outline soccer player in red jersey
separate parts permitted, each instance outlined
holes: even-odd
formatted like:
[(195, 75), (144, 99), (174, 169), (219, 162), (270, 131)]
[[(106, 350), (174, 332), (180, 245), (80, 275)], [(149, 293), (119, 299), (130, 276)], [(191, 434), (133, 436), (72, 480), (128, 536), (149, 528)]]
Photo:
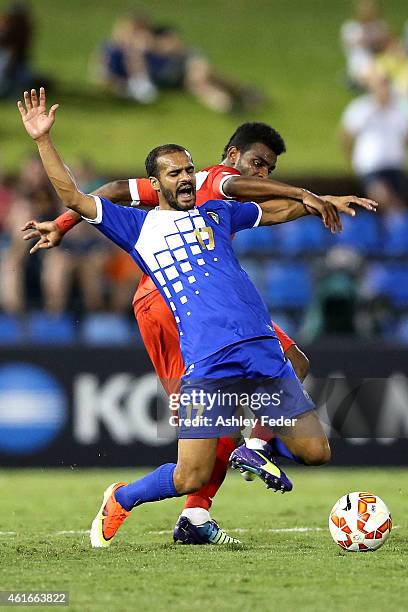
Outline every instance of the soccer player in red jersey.
[[(239, 127), (225, 146), (222, 163), (207, 168), (197, 173), (197, 206), (213, 199), (263, 200), (273, 198), (296, 200), (310, 213), (321, 217), (325, 225), (333, 232), (341, 228), (338, 212), (355, 215), (349, 204), (357, 204), (372, 211), (376, 205), (371, 201), (351, 196), (326, 196), (322, 199), (306, 190), (267, 179), (276, 166), (278, 156), (285, 151), (285, 144), (280, 135), (268, 125), (261, 123), (246, 123)], [(146, 349), (167, 393), (175, 392), (184, 373), (184, 364), (180, 352), (178, 331), (174, 317), (164, 300), (149, 277), (144, 275), (133, 299), (134, 311)], [(225, 478), (230, 454), (235, 448), (236, 442), (230, 438), (221, 438), (218, 442), (216, 463), (209, 483), (196, 493), (187, 496), (183, 515), (193, 524), (202, 524), (209, 520), (209, 510), (214, 496)], [(98, 189), (95, 194), (117, 202), (130, 202), (134, 205), (157, 206), (159, 197), (148, 179), (133, 179), (111, 182)], [(23, 229), (32, 231), (26, 235), (25, 239), (41, 237), (31, 252), (44, 248), (50, 248), (59, 244), (64, 234), (82, 219), (72, 211), (68, 211), (54, 221), (39, 223), (32, 221), (26, 224)], [(309, 367), (307, 358), (290, 337), (273, 322), (276, 332), (286, 356), (292, 363), (299, 378), (304, 380)], [(256, 438), (265, 437), (265, 432), (255, 430), (252, 435)], [(224, 533), (217, 541), (223, 543), (232, 540)], [(319, 464), (319, 457), (314, 457), (311, 462)], [(284, 206), (282, 212), (282, 221), (286, 220)], [(191, 543), (186, 533), (185, 543)]]

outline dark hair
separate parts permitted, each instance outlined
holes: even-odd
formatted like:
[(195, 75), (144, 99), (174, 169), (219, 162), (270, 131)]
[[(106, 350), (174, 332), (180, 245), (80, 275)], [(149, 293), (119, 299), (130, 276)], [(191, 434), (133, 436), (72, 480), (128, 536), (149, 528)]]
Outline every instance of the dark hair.
[(175, 152), (181, 152), (188, 153), (187, 149), (180, 145), (174, 144), (164, 144), (166, 145), (161, 145), (153, 149), (148, 155), (145, 160), (145, 166), (146, 172), (148, 177), (153, 176), (158, 178), (159, 171), (157, 161), (160, 156)]
[(278, 156), (286, 151), (286, 147), (283, 139), (277, 131), (267, 124), (260, 122), (252, 122), (250, 123), (245, 123), (239, 126), (230, 139), (223, 151), (222, 160), (226, 158), (229, 149), (232, 145), (242, 152), (244, 152), (249, 149), (252, 145), (259, 142), (263, 144), (273, 151)]

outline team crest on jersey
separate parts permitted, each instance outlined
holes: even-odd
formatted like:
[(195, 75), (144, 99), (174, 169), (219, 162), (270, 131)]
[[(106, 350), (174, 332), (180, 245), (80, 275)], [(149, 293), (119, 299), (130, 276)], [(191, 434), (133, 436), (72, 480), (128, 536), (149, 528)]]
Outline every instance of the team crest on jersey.
[(220, 223), (220, 219), (218, 213), (211, 211), (207, 211), (208, 216), (216, 223), (218, 224)]

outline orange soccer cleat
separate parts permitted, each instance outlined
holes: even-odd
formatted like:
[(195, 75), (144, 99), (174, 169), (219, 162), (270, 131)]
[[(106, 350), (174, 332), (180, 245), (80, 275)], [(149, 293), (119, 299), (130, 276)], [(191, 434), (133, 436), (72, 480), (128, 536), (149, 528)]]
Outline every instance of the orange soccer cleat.
[(115, 535), (117, 531), (124, 521), (131, 513), (123, 508), (115, 498), (115, 491), (128, 483), (112, 483), (105, 491), (101, 507), (98, 513), (93, 521), (91, 526), (90, 537), (92, 547), (96, 548), (109, 546), (112, 539)]

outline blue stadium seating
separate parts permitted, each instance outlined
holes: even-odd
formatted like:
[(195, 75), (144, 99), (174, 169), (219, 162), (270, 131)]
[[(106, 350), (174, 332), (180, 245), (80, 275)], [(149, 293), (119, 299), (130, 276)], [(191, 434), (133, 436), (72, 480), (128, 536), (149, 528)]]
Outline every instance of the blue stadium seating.
[(318, 253), (324, 251), (329, 244), (330, 237), (329, 233), (320, 220), (313, 217), (308, 217), (297, 221), (278, 225), (272, 229), (278, 234), (278, 240), (280, 251), (283, 255), (295, 256), (304, 253)]
[(381, 253), (383, 249), (382, 237), (379, 218), (374, 213), (362, 212), (358, 209), (356, 216), (352, 217), (346, 215), (342, 215), (343, 230), (341, 234), (337, 235), (336, 240), (338, 244), (351, 246), (360, 252), (367, 254), (371, 254), (375, 255)]
[(370, 266), (367, 271), (363, 283), (365, 293), (372, 296), (377, 295), (384, 295), (388, 296), (394, 306), (398, 308), (403, 308), (408, 307), (408, 267), (406, 264), (394, 263), (375, 263)]
[(251, 230), (253, 239), (253, 250), (256, 252), (271, 253), (280, 252), (279, 237), (277, 230), (277, 226), (265, 226)]
[(245, 255), (252, 250), (251, 246), (253, 237), (252, 234), (254, 230), (246, 230), (237, 233), (234, 238), (233, 242), (233, 246), (234, 250), (238, 256)]
[(269, 265), (266, 271), (266, 300), (271, 308), (280, 308), (284, 309), (301, 308), (305, 307), (308, 303), (311, 297), (311, 283), (310, 274), (308, 268), (303, 264), (289, 262), (285, 263), (273, 263)]
[(53, 315), (38, 311), (29, 314), (27, 318), (27, 340), (35, 344), (60, 345), (65, 345), (74, 344), (76, 337), (76, 332), (73, 319), (69, 314)]
[(83, 320), (81, 328), (81, 340), (88, 344), (96, 346), (113, 345), (117, 346), (129, 344), (135, 336), (134, 332), (131, 328), (127, 318), (122, 315), (111, 313), (96, 313), (88, 314)]
[(24, 332), (22, 324), (18, 317), (10, 315), (4, 313), (0, 313), (0, 345), (10, 345), (20, 343), (23, 339), (23, 332)]
[(240, 257), (240, 263), (258, 290), (262, 293), (264, 290), (265, 278), (265, 274), (264, 267), (259, 261), (254, 258), (250, 258)]
[(388, 256), (399, 256), (408, 255), (408, 212), (400, 212), (402, 213), (389, 214), (385, 216), (383, 220), (384, 226), (384, 254)]
[(239, 232), (234, 236), (233, 244), (235, 252), (239, 255), (243, 255), (251, 252), (254, 253), (272, 253), (279, 250), (278, 235), (276, 231), (276, 227), (260, 227)]

